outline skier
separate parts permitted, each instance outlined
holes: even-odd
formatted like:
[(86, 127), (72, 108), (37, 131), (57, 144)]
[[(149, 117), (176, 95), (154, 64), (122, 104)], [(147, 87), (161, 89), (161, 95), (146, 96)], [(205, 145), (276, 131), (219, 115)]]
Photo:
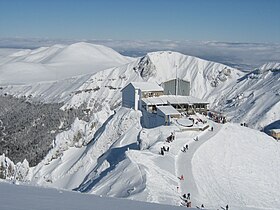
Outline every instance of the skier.
[(203, 203), (201, 206), (201, 209), (205, 208), (204, 207)]
[(179, 178), (180, 180), (184, 180), (184, 178), (182, 174)]
[(213, 127), (211, 127), (211, 131), (213, 131)]
[(187, 194), (187, 199), (190, 199), (190, 193)]
[(162, 147), (161, 150), (160, 154), (163, 155), (164, 155), (164, 152)]
[(183, 198), (187, 198), (186, 194), (183, 194)]
[(185, 148), (188, 150), (188, 144), (186, 144)]
[(226, 204), (226, 210), (230, 209), (229, 208), (228, 204), (227, 206)]

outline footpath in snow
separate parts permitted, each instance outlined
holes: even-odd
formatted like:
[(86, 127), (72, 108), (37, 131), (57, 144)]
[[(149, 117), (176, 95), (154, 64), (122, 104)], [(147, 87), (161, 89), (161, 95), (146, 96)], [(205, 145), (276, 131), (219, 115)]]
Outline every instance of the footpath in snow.
[[(198, 206), (199, 207), (202, 205), (197, 198), (198, 198), (198, 193), (195, 181), (193, 176), (192, 169), (192, 158), (195, 153), (200, 146), (219, 132), (221, 125), (213, 123), (210, 127), (210, 128), (202, 132), (196, 132), (190, 136), (188, 135), (189, 131), (181, 132), (176, 133), (176, 145), (178, 152), (178, 154), (175, 160), (176, 168), (176, 173), (178, 177), (179, 181), (179, 187), (178, 191), (181, 198), (183, 194), (190, 193), (190, 197), (191, 205), (194, 207)], [(182, 205), (187, 204), (182, 199)], [(182, 149), (188, 145), (188, 149)], [(182, 175), (184, 179), (179, 179)], [(213, 131), (210, 130), (213, 125)]]

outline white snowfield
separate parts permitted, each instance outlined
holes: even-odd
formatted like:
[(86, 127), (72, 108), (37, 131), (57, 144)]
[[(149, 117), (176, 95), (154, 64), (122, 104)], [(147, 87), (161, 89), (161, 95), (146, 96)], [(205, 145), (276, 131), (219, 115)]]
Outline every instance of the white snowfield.
[[(53, 147), (43, 161), (33, 168), (25, 168), (26, 164), (20, 165), (23, 172), (29, 172), (24, 178), (25, 181), (45, 186), (79, 191), (98, 195), (167, 204), (176, 206), (185, 204), (181, 198), (184, 193), (191, 193), (192, 207), (204, 205), (208, 209), (223, 209), (227, 205), (232, 209), (280, 209), (279, 191), (280, 187), (280, 144), (264, 133), (232, 123), (218, 125), (205, 118), (214, 129), (201, 132), (193, 131), (180, 132), (177, 126), (161, 127), (150, 129), (143, 129), (140, 124), (141, 112), (120, 107), (121, 101), (121, 89), (131, 82), (150, 81), (160, 83), (175, 77), (177, 71), (179, 77), (191, 82), (191, 95), (211, 102), (211, 108), (223, 111), (232, 122), (245, 122), (255, 128), (260, 128), (280, 120), (280, 83), (279, 64), (268, 64), (246, 75), (241, 71), (227, 66), (174, 52), (162, 52), (151, 53), (128, 63), (94, 73), (53, 82), (41, 82), (25, 85), (0, 85), (0, 95), (9, 94), (18, 97), (26, 97), (47, 103), (58, 102), (63, 103), (62, 109), (78, 108), (82, 107), (90, 110), (90, 122), (76, 119), (70, 129), (57, 135), (53, 143)], [(42, 56), (30, 58), (28, 52), (18, 52), (17, 56), (24, 59), (42, 62)], [(175, 131), (175, 140), (169, 143), (165, 139)], [(50, 58), (54, 63), (64, 60), (67, 56)], [(162, 157), (159, 153), (163, 146), (170, 149)], [(181, 152), (186, 144), (190, 147), (186, 152)], [(1, 161), (7, 162), (8, 158), (2, 156)], [(61, 46), (56, 46), (57, 52), (61, 50)], [(42, 48), (36, 54), (47, 50)], [(184, 180), (177, 179), (183, 174)], [(197, 136), (199, 141), (193, 141)], [(77, 140), (79, 133), (81, 138)]]
[(62, 210), (90, 210), (94, 209), (99, 210), (127, 210), (131, 209), (138, 210), (172, 210), (183, 209), (175, 206), (166, 205), (154, 204), (143, 202), (133, 201), (122, 199), (108, 198), (68, 191), (37, 187), (18, 185), (6, 183), (0, 181), (0, 206), (1, 210), (53, 210), (57, 209)]
[(60, 80), (79, 75), (90, 74), (113, 67), (125, 64), (135, 60), (134, 58), (126, 57), (121, 55), (110, 48), (103, 46), (80, 42), (68, 46), (60, 45), (56, 45), (49, 47), (43, 47), (33, 50), (25, 50), (16, 52), (4, 58), (0, 59), (0, 84), (27, 84), (35, 82), (55, 80)]
[[(214, 209), (220, 209), (228, 205), (234, 209), (280, 209), (279, 191), (280, 187), (279, 174), (280, 145), (274, 139), (258, 131), (235, 124), (229, 124), (221, 125), (209, 122), (214, 131), (206, 130), (202, 132), (192, 131), (179, 132), (176, 126), (166, 127), (162, 126), (154, 129), (141, 129), (139, 112), (123, 108), (104, 124), (104, 128), (98, 131), (94, 140), (87, 146), (81, 148), (72, 146), (69, 141), (70, 137), (58, 137), (56, 146), (39, 165), (29, 170), (28, 180), (32, 183), (57, 188), (75, 189), (84, 192), (98, 195), (159, 203), (177, 206), (186, 204), (181, 198), (184, 193), (191, 193), (192, 208), (203, 204), (205, 208)], [(175, 140), (170, 143), (165, 141), (171, 132), (175, 132)], [(159, 153), (162, 146), (169, 147), (169, 151), (162, 156)], [(63, 135), (70, 135), (78, 129), (74, 127)], [(189, 149), (182, 153), (183, 148), (187, 143)], [(177, 179), (182, 175), (184, 176), (184, 180)], [(198, 141), (193, 140), (198, 136)]]
[[(37, 75), (36, 71), (45, 71), (46, 65), (55, 65), (60, 62), (65, 64), (60, 66), (56, 73), (63, 72), (63, 76), (59, 77), (65, 79), (51, 82), (47, 81), (48, 77), (54, 71), (50, 70), (46, 73), (39, 73), (39, 76), (43, 76), (44, 82), (22, 85), (1, 85), (0, 94), (9, 94), (18, 97), (24, 96), (44, 102), (61, 102), (65, 103), (63, 109), (84, 105), (95, 112), (102, 107), (108, 110), (119, 106), (121, 102), (121, 89), (126, 86), (129, 82), (150, 81), (159, 83), (175, 78), (176, 72), (179, 78), (191, 81), (191, 96), (203, 99), (210, 102), (210, 108), (226, 113), (228, 119), (234, 122), (245, 122), (251, 127), (258, 129), (262, 129), (280, 119), (280, 84), (279, 63), (269, 63), (265, 64), (258, 69), (247, 74), (231, 67), (221, 64), (174, 52), (164, 51), (160, 52), (148, 53), (144, 58), (133, 59), (121, 56), (114, 51), (102, 46), (95, 45), (84, 43), (78, 43), (68, 46), (63, 46), (57, 45), (47, 48), (21, 51), (6, 57), (9, 60), (0, 64), (0, 80), (5, 83), (18, 83), (18, 79), (24, 79), (29, 83), (36, 80), (31, 79)], [(25, 68), (26, 65), (30, 66), (35, 65), (37, 70), (28, 67), (24, 75), (13, 71), (19, 71), (20, 68)], [(90, 67), (87, 72), (82, 72), (84, 63)], [(6, 67), (8, 65), (15, 65), (10, 72)], [(94, 68), (100, 64), (105, 65), (101, 68)], [(81, 76), (72, 76), (81, 74), (88, 73), (87, 75)], [(47, 60), (46, 63), (55, 62), (51, 64), (44, 64), (43, 60)], [(84, 62), (86, 55), (89, 62)], [(71, 69), (68, 65), (73, 66), (73, 75)], [(49, 54), (54, 55), (51, 60)], [(27, 75), (30, 70), (30, 79)], [(8, 74), (10, 79), (5, 80)], [(99, 58), (93, 59), (94, 55)], [(108, 59), (116, 62), (109, 62)], [(77, 51), (84, 52), (79, 54)], [(10, 58), (15, 56), (14, 60)], [(81, 62), (77, 61), (79, 58)], [(112, 68), (106, 69), (111, 66)], [(69, 71), (72, 77), (68, 73)]]
[(234, 209), (240, 209), (244, 206), (253, 208), (268, 209), (280, 209), (280, 166), (279, 162), (280, 158), (280, 144), (270, 137), (260, 132), (234, 124), (227, 124), (222, 126), (220, 131), (212, 138), (200, 147), (194, 155), (192, 161), (192, 169), (195, 181), (198, 191), (197, 199), (209, 206), (216, 206), (217, 204), (228, 203)]

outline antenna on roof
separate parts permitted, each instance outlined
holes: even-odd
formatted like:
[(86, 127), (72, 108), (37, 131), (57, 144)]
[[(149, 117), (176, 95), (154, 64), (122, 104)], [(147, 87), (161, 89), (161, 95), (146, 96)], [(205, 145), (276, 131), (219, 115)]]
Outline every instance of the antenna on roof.
[(178, 90), (177, 89), (178, 83), (177, 70), (177, 65), (175, 65), (176, 69), (176, 74), (175, 87), (175, 95), (177, 95)]

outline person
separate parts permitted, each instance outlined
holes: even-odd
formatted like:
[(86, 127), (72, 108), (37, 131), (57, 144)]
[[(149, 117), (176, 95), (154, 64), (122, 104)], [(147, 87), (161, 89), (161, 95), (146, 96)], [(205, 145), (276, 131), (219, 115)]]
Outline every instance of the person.
[(161, 150), (160, 154), (163, 155), (164, 155), (164, 152), (162, 147)]
[(184, 146), (182, 152), (186, 152), (186, 148)]
[(211, 131), (213, 131), (213, 125), (211, 128)]
[(187, 143), (185, 148), (188, 150), (188, 145)]
[(183, 198), (187, 198), (185, 193), (184, 195), (183, 193)]
[(204, 208), (204, 205), (202, 203), (201, 208)]
[(166, 151), (169, 152), (169, 148), (168, 146)]
[(228, 204), (227, 206), (226, 204), (226, 210), (230, 209), (229, 208)]
[(187, 199), (190, 199), (190, 193), (187, 194)]

